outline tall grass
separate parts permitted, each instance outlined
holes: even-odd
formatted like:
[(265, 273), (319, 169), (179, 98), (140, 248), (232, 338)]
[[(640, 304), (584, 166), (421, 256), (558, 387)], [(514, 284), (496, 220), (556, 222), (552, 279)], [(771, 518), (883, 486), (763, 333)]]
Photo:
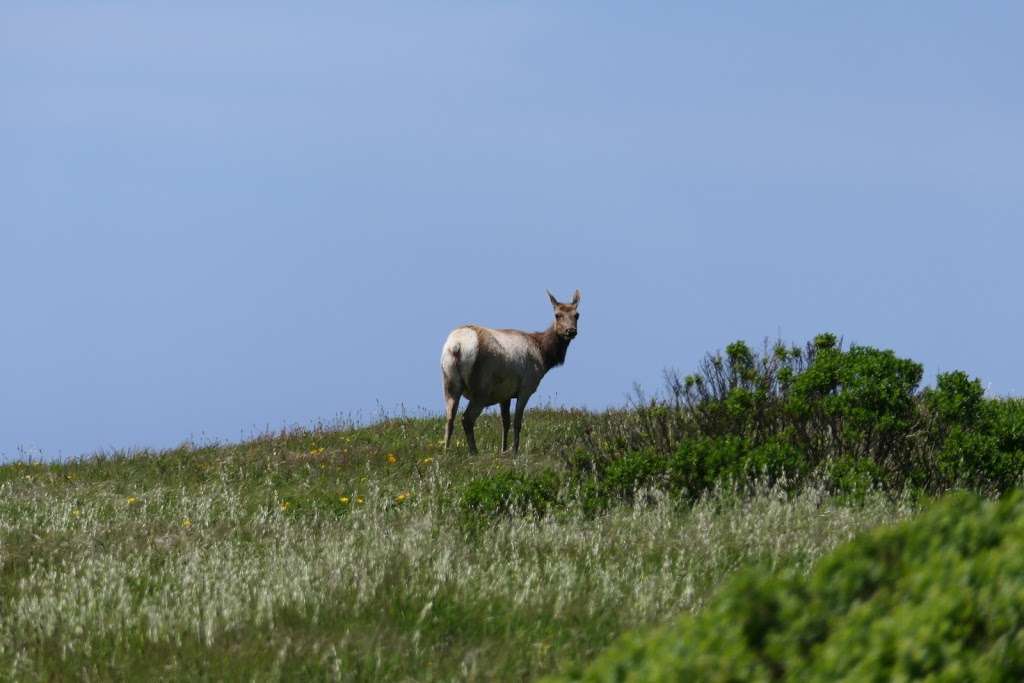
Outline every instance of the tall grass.
[(59, 465), (0, 466), (0, 680), (129, 678), (164, 679), (523, 680), (588, 660), (620, 633), (698, 609), (725, 577), (745, 566), (809, 568), (816, 558), (862, 530), (909, 516), (911, 505), (874, 495), (855, 505), (843, 505), (812, 486), (792, 497), (766, 488), (748, 498), (711, 494), (690, 507), (651, 491), (644, 505), (614, 507), (596, 516), (571, 505), (550, 515), (468, 519), (457, 503), (463, 482), (481, 473), (512, 466), (528, 470), (558, 462), (549, 452), (582, 417), (548, 410), (529, 417), (534, 449), (515, 461), (438, 454), (439, 420), (393, 420), (362, 430), (299, 432), (222, 448), (186, 449), (131, 458), (102, 458)]

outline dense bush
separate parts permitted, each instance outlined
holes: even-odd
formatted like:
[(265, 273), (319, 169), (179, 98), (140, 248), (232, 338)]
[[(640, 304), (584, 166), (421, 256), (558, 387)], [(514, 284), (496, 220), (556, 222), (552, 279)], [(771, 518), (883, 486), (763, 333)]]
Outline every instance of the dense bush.
[(957, 371), (938, 375), (935, 388), (925, 390), (921, 396), (921, 408), (928, 426), (925, 439), (928, 456), (920, 465), (917, 475), (929, 474), (931, 488), (946, 488), (964, 486), (987, 492), (1001, 492), (1019, 483), (1024, 472), (1024, 405), (1020, 400), (985, 399), (980, 380), (971, 380), (964, 372)]
[[(576, 490), (588, 510), (600, 510), (619, 501), (633, 502), (640, 491), (661, 490), (693, 501), (716, 487), (742, 491), (767, 484), (795, 491), (810, 480), (836, 493), (861, 496), (872, 490), (936, 494), (963, 487), (987, 494), (1000, 493), (1018, 484), (1024, 476), (1024, 401), (1017, 399), (987, 399), (980, 381), (958, 371), (938, 374), (935, 386), (921, 390), (922, 366), (891, 351), (854, 345), (846, 349), (834, 334), (821, 334), (804, 346), (766, 345), (760, 354), (740, 340), (727, 346), (724, 353), (708, 354), (694, 375), (667, 374), (668, 396), (649, 400), (640, 395), (629, 410), (613, 411), (581, 421), (573, 448), (566, 449), (565, 490)], [(527, 505), (545, 511), (557, 499), (549, 490), (554, 484), (539, 486), (500, 475), (470, 491), (464, 505), (473, 510), (503, 511)]]
[(557, 501), (562, 480), (555, 472), (548, 470), (533, 472), (521, 472), (513, 470), (506, 470), (494, 475), (474, 479), (467, 486), (462, 495), (461, 504), (464, 511), (473, 513), (531, 512), (542, 514)]
[(835, 335), (822, 333), (804, 347), (766, 344), (763, 352), (755, 353), (741, 340), (727, 346), (724, 354), (708, 354), (694, 375), (667, 374), (668, 396), (662, 399), (639, 399), (629, 412), (609, 415), (581, 436), (581, 451), (569, 462), (572, 468), (600, 479), (616, 459), (641, 453), (668, 461), (674, 476), (665, 477), (666, 486), (696, 495), (718, 485), (742, 486), (751, 480), (785, 481), (795, 487), (808, 477), (827, 482), (837, 491), (858, 492), (880, 487), (899, 492), (909, 487), (932, 494), (963, 486), (986, 492), (1000, 492), (1018, 483), (1024, 473), (1024, 400), (985, 399), (981, 382), (961, 372), (939, 374), (934, 388), (920, 389), (923, 367), (888, 350), (856, 345), (846, 349)]
[(997, 438), (1000, 450), (1004, 452), (1017, 453), (1024, 452), (1024, 399), (1016, 398), (1012, 399), (999, 399), (986, 401), (986, 418), (988, 422), (987, 427), (991, 434)]
[(665, 458), (648, 451), (628, 453), (610, 463), (597, 481), (593, 491), (600, 499), (623, 500), (631, 500), (638, 491), (647, 488), (664, 488), (667, 484), (668, 464)]
[(794, 428), (796, 439), (813, 465), (834, 454), (848, 454), (884, 463), (899, 456), (905, 448), (905, 441), (916, 419), (915, 393), (923, 372), (922, 366), (910, 360), (897, 358), (892, 351), (881, 351), (868, 347), (855, 346), (845, 352), (835, 347), (823, 349), (805, 371), (794, 378), (792, 386), (783, 399)]
[(750, 440), (734, 436), (716, 438), (696, 438), (680, 443), (670, 460), (671, 481), (676, 488), (692, 498), (696, 498), (716, 487), (724, 485), (730, 488), (742, 489), (751, 484), (772, 486), (782, 482), (796, 482), (801, 480), (807, 462), (792, 445), (780, 439), (770, 439), (758, 444)]
[(701, 612), (650, 633), (626, 636), (571, 679), (591, 681), (723, 680), (758, 681), (907, 680), (911, 679), (1016, 681), (1024, 679), (1024, 507), (1024, 499), (1019, 493), (998, 502), (984, 502), (974, 495), (961, 494), (941, 502), (915, 520), (868, 534), (826, 556), (808, 577), (790, 573), (772, 575), (750, 571), (729, 582)]

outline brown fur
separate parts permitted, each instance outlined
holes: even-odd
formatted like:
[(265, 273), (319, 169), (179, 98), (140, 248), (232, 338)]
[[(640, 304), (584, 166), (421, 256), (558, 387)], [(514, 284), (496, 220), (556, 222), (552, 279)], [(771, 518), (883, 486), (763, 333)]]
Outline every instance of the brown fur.
[[(489, 400), (490, 394), (494, 393), (495, 366), (499, 364), (495, 360), (501, 353), (500, 347), (488, 329), (474, 325), (468, 325), (475, 332), (479, 343), (479, 350), (476, 362), (470, 375), (468, 390), (463, 392), (467, 395), (484, 402), (485, 406), (493, 405), (499, 402), (497, 399)], [(514, 381), (514, 378), (507, 378), (501, 375), (496, 378), (500, 381)], [(515, 330), (501, 330), (505, 332), (520, 334), (526, 334)], [(518, 389), (513, 397), (518, 398)]]
[(534, 332), (527, 335), (539, 349), (544, 360), (544, 372), (564, 364), (568, 347), (572, 340), (558, 335), (553, 325), (543, 332)]

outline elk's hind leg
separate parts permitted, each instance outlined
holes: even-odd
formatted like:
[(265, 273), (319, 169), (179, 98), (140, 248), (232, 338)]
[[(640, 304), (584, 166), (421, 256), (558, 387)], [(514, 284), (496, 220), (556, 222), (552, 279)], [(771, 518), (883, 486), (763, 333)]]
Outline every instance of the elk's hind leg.
[(471, 399), (464, 412), (462, 421), (467, 440), (470, 455), (477, 455), (478, 451), (476, 446), (474, 430), (475, 423), (478, 417), (485, 407), (483, 403), (475, 401)]
[(448, 450), (453, 432), (460, 399), (460, 394), (456, 393), (452, 396), (446, 392), (445, 398), (446, 404), (446, 421), (444, 439), (444, 449), (446, 453)]

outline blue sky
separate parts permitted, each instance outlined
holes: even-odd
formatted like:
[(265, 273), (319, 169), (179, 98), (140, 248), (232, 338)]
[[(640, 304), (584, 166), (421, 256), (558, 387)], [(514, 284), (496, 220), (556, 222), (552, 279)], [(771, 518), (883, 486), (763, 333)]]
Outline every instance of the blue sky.
[(548, 375), (534, 401), (599, 408), (621, 403), (635, 382), (657, 390), (664, 367), (693, 368), (703, 354), (735, 339), (800, 341), (827, 330), (922, 361), (928, 374), (959, 368), (981, 377), (992, 394), (1024, 393), (1024, 365), (1019, 361), (1024, 137), (1022, 6), (1016, 3), (786, 3), (366, 3), (136, 3), (130, 2), (5, 2), (0, 10), (0, 313), (0, 457), (72, 457), (99, 450), (172, 446), (188, 438), (234, 440), (266, 429), (350, 416), (442, 410), (438, 358), (446, 332), (464, 322), (542, 330), (551, 318), (545, 287), (563, 297), (582, 289), (580, 332), (565, 366)]

